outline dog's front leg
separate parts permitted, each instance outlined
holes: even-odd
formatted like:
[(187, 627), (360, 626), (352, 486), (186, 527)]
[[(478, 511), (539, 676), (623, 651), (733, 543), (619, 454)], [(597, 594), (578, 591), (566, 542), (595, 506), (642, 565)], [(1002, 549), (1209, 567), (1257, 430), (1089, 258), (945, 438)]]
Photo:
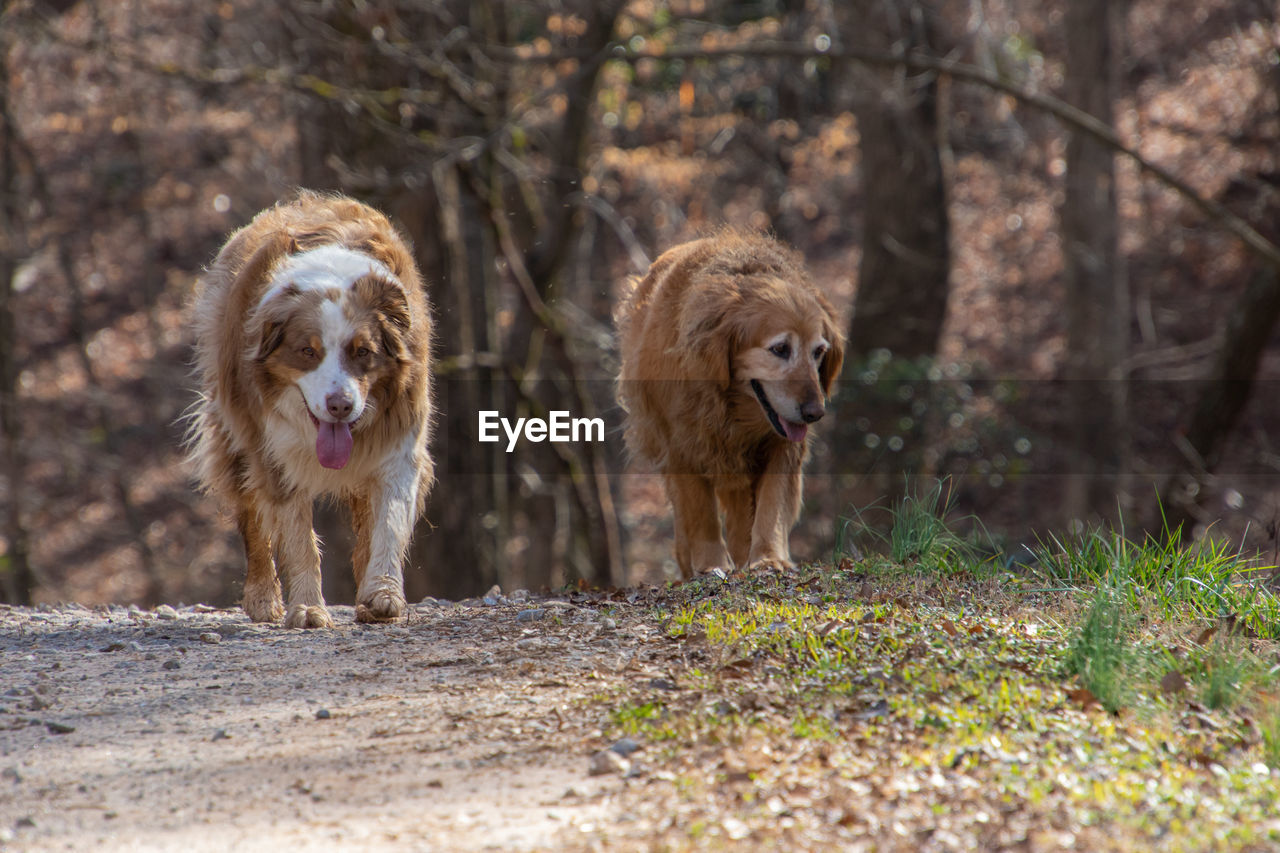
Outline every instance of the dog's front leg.
[(403, 586), (402, 566), (417, 514), (421, 464), (430, 465), (430, 461), (415, 462), (414, 443), (407, 442), (406, 447), (384, 466), (381, 475), (369, 491), (368, 498), (354, 498), (352, 505), (357, 531), (354, 572), (358, 584), (356, 618), (360, 622), (380, 622), (394, 620), (404, 615), (406, 608)]
[(789, 553), (789, 534), (798, 518), (801, 500), (802, 480), (799, 460), (792, 458), (791, 454), (779, 453), (771, 459), (756, 485), (755, 515), (751, 533), (751, 544), (747, 568), (771, 566), (787, 569), (795, 568)]
[(665, 476), (666, 489), (673, 508), (678, 563), (683, 577), (687, 579), (716, 567), (727, 571), (731, 566), (722, 536), (717, 499), (710, 481), (701, 475), (675, 474)]
[(310, 501), (303, 498), (296, 498), (286, 503), (270, 504), (264, 511), (264, 521), (269, 529), (274, 530), (273, 542), (276, 553), (276, 562), (286, 600), (285, 626), (291, 628), (333, 628), (334, 624), (325, 606), (321, 590), (320, 552), (312, 524), (312, 509)]
[(273, 622), (280, 619), (284, 614), (281, 588), (272, 554), (271, 539), (259, 516), (256, 502), (246, 500), (238, 513), (238, 526), (243, 539), (247, 563), (247, 570), (243, 600), (243, 609), (254, 622)]

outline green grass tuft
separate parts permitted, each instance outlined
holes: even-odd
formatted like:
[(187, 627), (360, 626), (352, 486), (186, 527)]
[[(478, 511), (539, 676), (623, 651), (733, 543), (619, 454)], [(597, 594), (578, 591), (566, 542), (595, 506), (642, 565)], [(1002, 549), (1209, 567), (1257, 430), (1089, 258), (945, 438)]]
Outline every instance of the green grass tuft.
[(1261, 636), (1280, 637), (1280, 600), (1258, 580), (1259, 573), (1271, 570), (1221, 542), (1207, 539), (1185, 547), (1175, 541), (1171, 534), (1135, 542), (1120, 532), (1098, 530), (1067, 538), (1052, 536), (1037, 549), (1036, 556), (1050, 582), (1075, 586), (1109, 585), (1118, 590), (1131, 610), (1140, 611), (1153, 604), (1163, 616), (1173, 618), (1209, 618), (1234, 617)]
[(1133, 696), (1133, 672), (1139, 661), (1135, 648), (1129, 641), (1128, 614), (1122, 601), (1118, 600), (1113, 589), (1104, 586), (1099, 588), (1071, 644), (1064, 662), (1067, 673), (1079, 676), (1082, 686), (1088, 689), (1102, 706), (1113, 713), (1131, 704)]
[[(892, 564), (896, 566), (949, 574), (965, 571), (976, 573), (984, 566), (983, 553), (992, 550), (990, 543), (974, 542), (958, 533), (949, 518), (954, 508), (949, 479), (937, 480), (923, 495), (912, 488), (891, 507), (853, 508), (851, 516), (841, 519), (836, 550), (838, 556), (856, 554), (859, 539), (869, 539), (875, 550), (884, 551)], [(887, 535), (867, 521), (867, 514), (876, 510), (889, 513), (890, 522)], [(970, 521), (980, 530), (982, 526), (971, 517), (962, 520)], [(980, 539), (990, 539), (983, 533)]]

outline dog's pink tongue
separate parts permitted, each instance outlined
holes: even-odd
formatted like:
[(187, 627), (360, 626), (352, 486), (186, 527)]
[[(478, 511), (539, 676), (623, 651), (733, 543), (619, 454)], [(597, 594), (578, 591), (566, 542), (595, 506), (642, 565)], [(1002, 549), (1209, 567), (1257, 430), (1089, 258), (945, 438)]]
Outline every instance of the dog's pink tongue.
[(349, 425), (345, 423), (332, 423), (321, 421), (318, 425), (318, 433), (316, 447), (317, 458), (322, 466), (332, 469), (342, 469), (349, 460), (353, 444), (353, 440)]
[(798, 443), (804, 441), (807, 434), (808, 425), (802, 424), (795, 424), (785, 419), (779, 418), (785, 432), (788, 440)]

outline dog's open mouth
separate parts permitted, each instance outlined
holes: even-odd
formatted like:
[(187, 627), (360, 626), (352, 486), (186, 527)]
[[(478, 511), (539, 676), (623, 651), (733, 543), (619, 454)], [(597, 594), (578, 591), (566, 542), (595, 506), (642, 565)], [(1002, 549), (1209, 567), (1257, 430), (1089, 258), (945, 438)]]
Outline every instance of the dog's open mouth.
[(317, 428), (316, 452), (318, 460), (322, 466), (331, 469), (341, 469), (348, 463), (352, 451), (353, 439), (349, 423), (321, 421), (308, 410), (308, 414)]
[(750, 385), (772, 426), (779, 435), (792, 442), (803, 442), (806, 436), (808, 428), (806, 424), (795, 424), (780, 417), (774, 407), (769, 403), (762, 386), (758, 380), (752, 379)]

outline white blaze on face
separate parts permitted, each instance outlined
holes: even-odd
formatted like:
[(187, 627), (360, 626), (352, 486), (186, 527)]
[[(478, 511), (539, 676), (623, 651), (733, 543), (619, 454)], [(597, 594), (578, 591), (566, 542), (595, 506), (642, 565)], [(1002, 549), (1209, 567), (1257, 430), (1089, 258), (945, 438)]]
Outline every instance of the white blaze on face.
[[(321, 335), (324, 351), (323, 359), (316, 368), (300, 377), (297, 382), (312, 416), (322, 421), (351, 423), (358, 419), (363, 410), (365, 403), (358, 380), (348, 372), (342, 361), (346, 347), (354, 332), (338, 303), (327, 299), (321, 306)], [(350, 415), (336, 417), (328, 412), (328, 400), (334, 395), (344, 396), (352, 403)]]
[(322, 290), (336, 287), (346, 289), (359, 279), (372, 274), (390, 281), (398, 281), (388, 268), (381, 262), (362, 253), (337, 245), (325, 245), (292, 256), (274, 272), (270, 284), (260, 300), (260, 304), (268, 301), (281, 291), (291, 285), (301, 291), (317, 289)]

